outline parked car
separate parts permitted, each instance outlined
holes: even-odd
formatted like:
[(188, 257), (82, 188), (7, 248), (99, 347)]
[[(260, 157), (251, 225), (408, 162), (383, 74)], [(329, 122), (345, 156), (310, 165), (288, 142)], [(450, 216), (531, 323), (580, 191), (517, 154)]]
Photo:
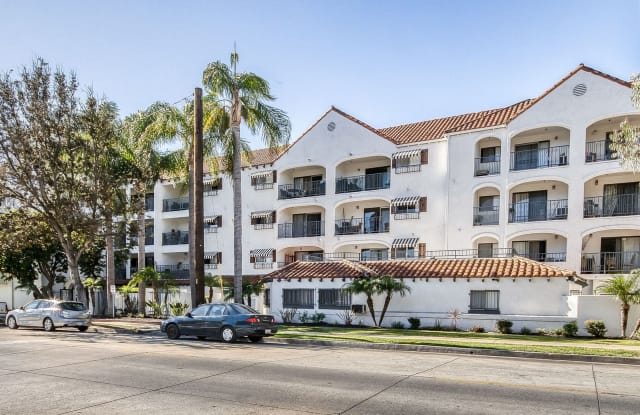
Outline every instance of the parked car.
[(8, 306), (6, 302), (0, 301), (0, 322), (5, 322), (7, 313), (8, 313)]
[(6, 317), (6, 325), (12, 329), (16, 329), (21, 326), (27, 326), (42, 327), (46, 331), (53, 331), (58, 327), (75, 327), (82, 332), (87, 330), (91, 322), (91, 315), (89, 310), (80, 302), (66, 301), (49, 299), (45, 300), (35, 300), (17, 309), (10, 311)]
[(168, 338), (176, 339), (183, 335), (188, 336), (194, 336), (200, 339), (208, 337), (219, 339), (228, 343), (233, 342), (239, 337), (248, 337), (251, 342), (260, 342), (264, 336), (273, 336), (277, 331), (276, 319), (271, 315), (261, 314), (249, 307), (241, 304), (213, 303), (215, 304), (202, 304), (184, 316), (170, 318), (161, 322), (161, 331), (167, 333)]

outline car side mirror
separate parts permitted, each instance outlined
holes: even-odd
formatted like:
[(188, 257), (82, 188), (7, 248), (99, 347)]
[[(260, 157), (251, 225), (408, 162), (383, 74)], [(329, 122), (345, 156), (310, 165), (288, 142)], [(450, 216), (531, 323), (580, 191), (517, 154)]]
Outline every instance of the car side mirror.
[(20, 306), (19, 308), (20, 310), (24, 310), (24, 306)]
[(188, 312), (184, 315), (189, 318), (193, 318), (191, 313), (189, 312)]

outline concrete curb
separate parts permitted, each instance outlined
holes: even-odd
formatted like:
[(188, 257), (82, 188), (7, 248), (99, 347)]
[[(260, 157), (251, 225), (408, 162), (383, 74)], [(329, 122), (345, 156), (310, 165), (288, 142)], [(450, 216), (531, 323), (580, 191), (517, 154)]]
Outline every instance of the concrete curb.
[(564, 354), (552, 354), (537, 352), (526, 352), (472, 348), (423, 345), (416, 345), (385, 343), (368, 343), (319, 340), (297, 339), (292, 338), (284, 339), (269, 337), (267, 343), (274, 343), (298, 345), (309, 345), (381, 350), (413, 351), (420, 352), (442, 353), (491, 356), (537, 359), (573, 361), (591, 363), (601, 363), (635, 365), (640, 366), (640, 358), (634, 358), (603, 356)]
[(95, 333), (100, 333), (109, 334), (113, 333), (124, 334), (139, 334), (160, 333), (160, 328), (150, 328), (128, 327), (119, 326), (92, 322), (91, 327)]

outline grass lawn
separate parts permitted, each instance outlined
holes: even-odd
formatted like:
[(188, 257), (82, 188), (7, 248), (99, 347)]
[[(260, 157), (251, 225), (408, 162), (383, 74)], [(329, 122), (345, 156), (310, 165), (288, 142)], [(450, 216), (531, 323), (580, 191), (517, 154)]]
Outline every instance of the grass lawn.
[[(308, 326), (282, 326), (276, 337), (357, 342), (426, 345), (516, 351), (626, 357), (640, 357), (640, 350), (624, 349), (623, 346), (640, 346), (640, 341), (617, 339), (600, 339), (584, 337), (568, 338), (560, 336), (522, 335), (510, 334), (458, 332), (446, 331), (375, 328), (354, 328), (323, 326), (314, 327)], [(615, 345), (623, 348), (610, 348), (609, 345)], [(527, 342), (534, 342), (543, 344), (527, 344)]]

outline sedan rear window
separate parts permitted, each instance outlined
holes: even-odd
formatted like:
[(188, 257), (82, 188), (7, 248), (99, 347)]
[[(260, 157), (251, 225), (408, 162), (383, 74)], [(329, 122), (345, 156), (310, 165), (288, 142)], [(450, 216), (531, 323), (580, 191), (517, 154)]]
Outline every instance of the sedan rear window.
[(232, 303), (227, 305), (234, 310), (236, 314), (258, 314), (258, 312), (247, 306), (242, 304), (238, 304)]
[(72, 311), (83, 311), (86, 309), (85, 308), (84, 304), (77, 302), (61, 302), (60, 305), (62, 309)]

